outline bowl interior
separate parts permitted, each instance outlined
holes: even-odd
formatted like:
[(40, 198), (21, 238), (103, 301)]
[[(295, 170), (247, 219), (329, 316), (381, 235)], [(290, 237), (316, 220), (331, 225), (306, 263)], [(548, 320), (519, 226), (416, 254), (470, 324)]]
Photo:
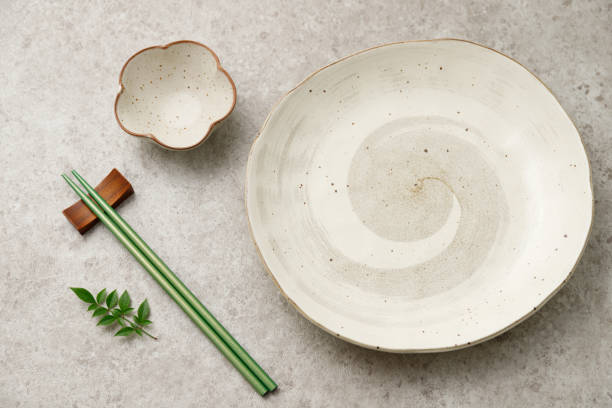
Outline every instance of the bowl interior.
[(230, 113), (235, 103), (235, 93), (233, 85), (228, 75), (220, 69), (216, 56), (204, 46), (189, 42), (180, 42), (165, 48), (156, 47), (148, 49), (134, 56), (126, 65), (121, 77), (121, 81), (124, 88), (117, 102), (116, 108), (117, 118), (124, 129), (133, 134), (142, 135), (151, 135), (162, 144), (172, 148), (185, 148), (196, 145), (204, 139), (214, 125)]
[(479, 342), (513, 325), (532, 312), (566, 281), (581, 253), (590, 227), (592, 207), (589, 165), (579, 135), (567, 115), (546, 87), (519, 64), (492, 50), (468, 42), (443, 40), (388, 45), (363, 52), (331, 65), (307, 79), (279, 103), (269, 117), (253, 147), (247, 172), (247, 208), (254, 238), (264, 261), (282, 290), (303, 313), (329, 332), (361, 345), (393, 351), (429, 351), (450, 349)]

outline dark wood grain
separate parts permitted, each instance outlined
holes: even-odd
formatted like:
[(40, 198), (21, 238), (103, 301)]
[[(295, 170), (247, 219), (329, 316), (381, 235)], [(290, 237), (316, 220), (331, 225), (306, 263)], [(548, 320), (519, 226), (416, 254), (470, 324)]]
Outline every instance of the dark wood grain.
[[(128, 180), (116, 169), (112, 169), (110, 173), (94, 188), (111, 206), (115, 208), (135, 192)], [(71, 224), (82, 234), (88, 231), (99, 220), (85, 204), (81, 199), (69, 207), (63, 210), (63, 213)]]

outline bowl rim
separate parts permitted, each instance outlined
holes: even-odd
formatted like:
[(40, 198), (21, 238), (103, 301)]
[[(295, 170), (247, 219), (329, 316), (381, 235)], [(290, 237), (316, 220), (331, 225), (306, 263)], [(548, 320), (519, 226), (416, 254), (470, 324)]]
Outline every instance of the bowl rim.
[[(121, 88), (115, 97), (114, 108), (114, 115), (117, 122), (121, 129), (132, 136), (148, 138), (166, 149), (180, 151), (193, 149), (201, 144), (209, 138), (215, 126), (226, 119), (234, 110), (237, 100), (237, 92), (235, 84), (232, 78), (229, 74), (222, 66), (220, 60), (217, 55), (212, 49), (205, 45), (196, 41), (190, 40), (179, 40), (163, 45), (156, 45), (144, 48), (130, 56), (123, 65), (119, 75), (119, 84)], [(123, 82), (123, 77), (125, 69), (133, 59), (142, 53), (154, 49), (160, 49), (164, 50), (178, 44), (193, 44), (204, 48), (212, 55), (215, 60), (217, 66), (217, 70), (221, 72), (226, 76), (230, 83), (232, 88), (232, 105), (226, 114), (222, 117), (211, 123), (207, 131), (199, 141), (192, 145), (185, 147), (177, 147), (166, 144), (162, 142), (152, 133), (142, 133), (132, 132), (123, 125), (117, 114), (117, 108), (118, 102), (125, 89)]]
[[(312, 72), (294, 87), (279, 97), (270, 110), (251, 145), (247, 160), (244, 190), (244, 199), (250, 236), (254, 244), (256, 251), (268, 274), (283, 296), (300, 314), (316, 326), (333, 336), (355, 345), (373, 350), (394, 353), (421, 353), (444, 352), (459, 350), (479, 344), (494, 338), (513, 328), (533, 315), (543, 307), (552, 297), (556, 295), (572, 276), (576, 269), (583, 255), (591, 236), (594, 216), (594, 200), (591, 163), (582, 137), (576, 125), (571, 117), (566, 111), (553, 91), (536, 75), (517, 60), (497, 50), (470, 40), (448, 37), (420, 40), (410, 40), (390, 42), (363, 49), (336, 60)], [(318, 73), (350, 58), (375, 49), (390, 46), (417, 43), (440, 42), (455, 41), (474, 45), (494, 52), (517, 64), (533, 77), (550, 93), (572, 125), (582, 146), (586, 161), (589, 178), (589, 192), (591, 199), (591, 209), (588, 229), (580, 250), (573, 265), (561, 283), (555, 288), (536, 306), (520, 318), (500, 329), (490, 334), (474, 340), (452, 346), (437, 348), (405, 348), (391, 349), (370, 344), (363, 343), (335, 332), (324, 326), (300, 308), (294, 300), (285, 292), (267, 264), (259, 246), (256, 241), (249, 211), (249, 171), (255, 146), (259, 140), (271, 117), (284, 100)]]

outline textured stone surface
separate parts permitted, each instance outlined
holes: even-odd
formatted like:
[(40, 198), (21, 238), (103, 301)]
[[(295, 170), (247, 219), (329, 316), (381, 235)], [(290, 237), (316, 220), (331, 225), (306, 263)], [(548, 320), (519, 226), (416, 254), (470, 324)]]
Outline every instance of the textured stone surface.
[[(415, 2), (378, 0), (354, 2), (218, 2), (208, 1), (158, 2), (1, 2), (0, 123), (2, 162), (0, 222), (0, 406), (276, 406), (280, 407), (465, 406), (612, 406), (612, 229), (611, 152), (612, 5), (609, 1), (519, 2)], [(573, 278), (540, 312), (511, 331), (489, 342), (462, 351), (425, 355), (394, 355), (365, 350), (333, 338), (304, 319), (285, 301), (265, 271), (250, 240), (243, 201), (244, 172), (249, 147), (271, 106), (288, 90), (315, 69), (349, 53), (388, 41), (457, 36), (479, 42), (511, 55), (532, 70), (553, 90), (580, 130), (591, 160), (596, 204), (592, 236)], [(112, 109), (121, 64), (140, 48), (180, 39), (200, 40), (216, 51), (236, 83), (240, 100), (228, 123), (198, 150), (183, 153), (170, 152), (123, 133), (115, 122)], [(60, 211), (75, 199), (58, 174), (74, 167), (94, 183), (116, 166), (132, 183), (137, 193), (122, 205), (121, 212), (280, 384), (280, 390), (263, 400), (258, 396), (104, 228), (97, 226), (83, 238), (67, 223)], [(114, 338), (88, 318), (83, 307), (67, 286), (128, 288), (135, 299), (149, 298), (158, 342)]]

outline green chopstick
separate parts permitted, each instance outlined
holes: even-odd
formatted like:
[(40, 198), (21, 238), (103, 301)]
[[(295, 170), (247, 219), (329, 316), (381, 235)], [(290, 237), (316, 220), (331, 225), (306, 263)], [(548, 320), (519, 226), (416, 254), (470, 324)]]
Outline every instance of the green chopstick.
[(66, 174), (61, 175), (75, 192), (98, 218), (115, 236), (144, 268), (203, 332), (219, 350), (243, 376), (260, 395), (265, 395), (269, 390), (263, 383), (245, 364), (219, 336), (203, 319), (164, 277), (149, 260), (109, 217), (94, 202), (87, 194), (85, 194)]
[(97, 203), (102, 209), (121, 230), (126, 235), (157, 269), (175, 288), (188, 303), (192, 307), (247, 366), (266, 387), (270, 391), (276, 389), (277, 385), (220, 323), (157, 255), (146, 243), (116, 211), (73, 169), (72, 173), (89, 194)]

